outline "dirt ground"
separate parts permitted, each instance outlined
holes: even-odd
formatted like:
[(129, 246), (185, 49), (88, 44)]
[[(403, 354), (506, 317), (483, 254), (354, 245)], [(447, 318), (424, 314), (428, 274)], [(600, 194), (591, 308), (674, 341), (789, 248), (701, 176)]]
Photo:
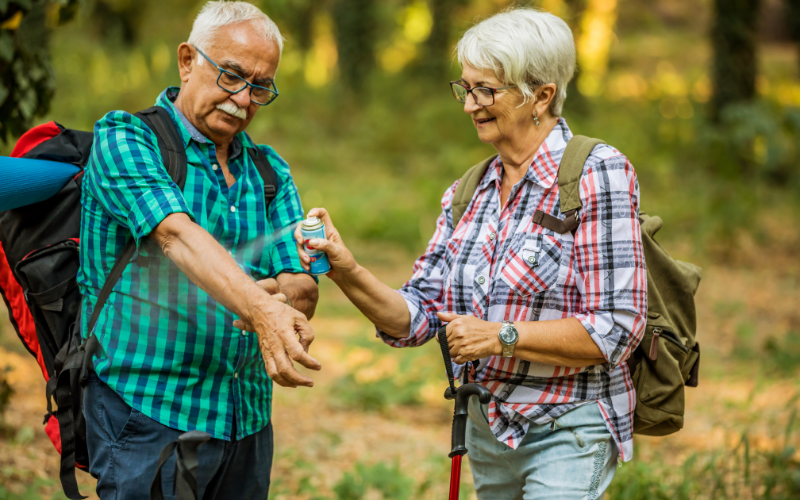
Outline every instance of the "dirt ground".
[[(679, 465), (690, 452), (731, 448), (747, 430), (751, 448), (774, 449), (788, 418), (787, 403), (797, 400), (800, 389), (796, 370), (788, 376), (765, 376), (760, 348), (766, 339), (800, 334), (800, 266), (789, 253), (758, 265), (706, 264), (703, 282), (697, 295), (700, 343), (703, 347), (700, 387), (687, 390), (686, 426), (680, 433), (664, 438), (637, 437), (635, 460)], [(344, 473), (354, 469), (355, 464), (397, 463), (403, 473), (418, 483), (427, 480), (432, 483), (424, 498), (445, 498), (449, 471), (450, 403), (432, 399), (420, 408), (397, 408), (384, 412), (362, 412), (337, 405), (330, 394), (331, 385), (348, 370), (341, 356), (350, 336), (368, 333), (370, 325), (357, 314), (328, 317), (323, 312), (311, 321), (317, 338), (311, 352), (323, 363), (323, 371), (312, 374), (317, 386), (312, 389), (276, 389), (274, 402), (275, 458), (273, 469), (273, 498), (307, 500), (336, 497), (331, 492)], [(13, 498), (57, 498), (58, 457), (42, 430), (40, 421), (45, 412), (44, 383), (37, 365), (28, 354), (9, 347), (16, 337), (2, 312), (0, 367), (8, 366), (7, 379), (15, 391), (0, 433), (0, 485)], [(322, 289), (322, 301), (345, 308), (346, 300), (336, 289), (326, 284)], [(84, 495), (93, 490), (93, 480), (86, 474), (79, 475)], [(734, 354), (742, 350), (742, 332), (752, 351), (749, 358)], [(392, 284), (404, 271), (396, 268), (382, 274)], [(464, 470), (464, 489), (469, 491), (470, 473)], [(391, 356), (402, 356), (402, 352), (390, 351)], [(367, 498), (382, 498), (371, 493)], [(441, 389), (447, 385), (442, 376)]]

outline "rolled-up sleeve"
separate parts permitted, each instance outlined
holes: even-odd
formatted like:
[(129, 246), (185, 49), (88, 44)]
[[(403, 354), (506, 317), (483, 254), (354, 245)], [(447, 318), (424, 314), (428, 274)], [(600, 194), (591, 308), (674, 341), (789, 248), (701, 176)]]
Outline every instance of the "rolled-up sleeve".
[(435, 231), (427, 246), (425, 253), (415, 262), (411, 279), (398, 291), (406, 301), (410, 313), (411, 321), (409, 336), (401, 339), (390, 336), (378, 329), (376, 334), (387, 344), (394, 347), (409, 347), (420, 346), (435, 336), (442, 323), (436, 314), (443, 310), (444, 282), (447, 265), (445, 258), (447, 240), (453, 235), (452, 200), (458, 180), (445, 193), (442, 199), (442, 212), (437, 219)]
[[(575, 235), (573, 250), (577, 287), (581, 293), (582, 311), (576, 315), (599, 348), (612, 368), (628, 358), (641, 341), (646, 321), (647, 301), (647, 277), (638, 215), (639, 205), (639, 187), (634, 170), (628, 159), (614, 150), (606, 158), (591, 156), (587, 171), (581, 179), (580, 192), (582, 203), (581, 222)], [(612, 149), (604, 145), (605, 153)]]
[(142, 238), (147, 236), (171, 213), (185, 213), (194, 219), (181, 191), (171, 178), (163, 164), (155, 135), (139, 118), (122, 111), (112, 111), (97, 122), (94, 128), (94, 142), (83, 182), (83, 189), (98, 201), (104, 209), (116, 222), (127, 227), (138, 244)]

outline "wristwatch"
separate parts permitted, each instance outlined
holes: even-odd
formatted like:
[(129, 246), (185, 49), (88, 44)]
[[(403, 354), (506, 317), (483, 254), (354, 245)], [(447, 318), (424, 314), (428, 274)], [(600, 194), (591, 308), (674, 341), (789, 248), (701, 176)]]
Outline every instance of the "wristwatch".
[(502, 357), (509, 358), (513, 356), (514, 349), (519, 337), (518, 332), (513, 323), (508, 321), (503, 321), (498, 336), (502, 346)]

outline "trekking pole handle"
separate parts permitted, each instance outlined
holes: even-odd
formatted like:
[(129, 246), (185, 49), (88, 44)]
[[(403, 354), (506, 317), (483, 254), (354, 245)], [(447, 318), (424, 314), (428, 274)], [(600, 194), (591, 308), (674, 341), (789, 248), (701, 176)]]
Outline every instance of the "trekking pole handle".
[(491, 399), (491, 392), (483, 385), (472, 383), (461, 385), (453, 398), (449, 387), (445, 393), (445, 397), (449, 399), (455, 399), (455, 405), (451, 437), (451, 451), (448, 457), (452, 458), (457, 455), (463, 455), (467, 453), (465, 442), (466, 426), (468, 415), (469, 398), (473, 396), (477, 396), (481, 404), (488, 404)]

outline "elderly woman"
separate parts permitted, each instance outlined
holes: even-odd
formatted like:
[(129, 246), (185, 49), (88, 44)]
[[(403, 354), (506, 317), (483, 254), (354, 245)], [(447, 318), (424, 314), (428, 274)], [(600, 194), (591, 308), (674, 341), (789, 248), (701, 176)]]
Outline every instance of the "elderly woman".
[[(467, 434), (467, 446), (478, 499), (600, 498), (612, 479), (618, 459), (631, 459), (635, 393), (625, 361), (641, 340), (646, 316), (646, 277), (638, 216), (639, 189), (634, 171), (626, 157), (609, 145), (596, 146), (585, 163), (579, 187), (580, 205), (577, 229), (560, 234), (533, 221), (537, 209), (563, 220), (557, 177), (562, 156), (573, 135), (561, 115), (567, 87), (576, 67), (572, 33), (562, 19), (531, 9), (516, 9), (495, 15), (469, 29), (457, 45), (462, 79), (451, 83), (454, 95), (472, 120), (480, 140), (493, 145), (498, 154), (485, 171), (463, 216), (454, 223), (453, 200), (458, 181), (444, 193), (436, 229), (424, 254), (416, 262), (411, 279), (399, 290), (392, 290), (354, 260), (324, 208), (309, 211), (326, 222), (328, 240), (309, 239), (307, 245), (327, 252), (333, 270), (327, 275), (376, 326), (381, 340), (395, 347), (418, 346), (432, 339), (445, 322), (451, 355), (457, 365), (480, 359), (477, 367), (470, 363), (469, 381), (485, 385), (494, 395), (487, 407), (472, 399)], [(311, 259), (301, 250), (301, 258), (307, 267)]]

